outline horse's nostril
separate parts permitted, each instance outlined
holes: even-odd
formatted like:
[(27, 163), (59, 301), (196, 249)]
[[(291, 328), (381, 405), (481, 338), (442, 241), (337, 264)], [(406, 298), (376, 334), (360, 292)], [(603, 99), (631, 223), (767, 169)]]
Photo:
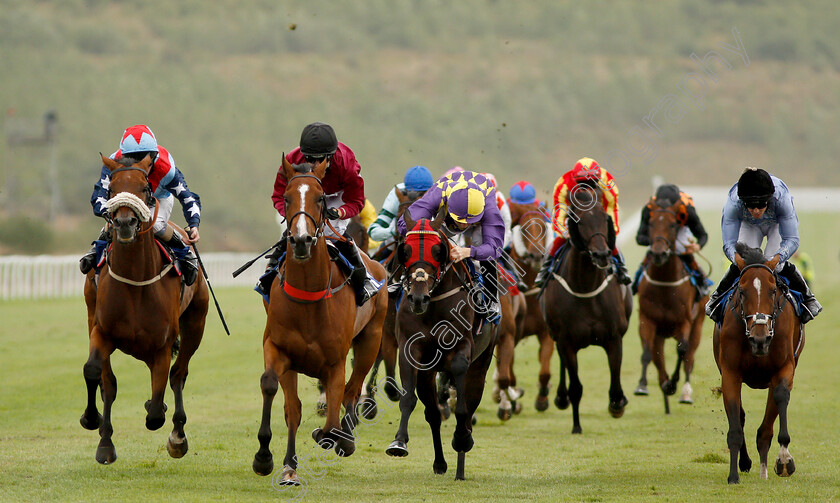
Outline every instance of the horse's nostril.
[(312, 236), (307, 235), (305, 239), (305, 240), (307, 244), (310, 244), (314, 241), (314, 237)]

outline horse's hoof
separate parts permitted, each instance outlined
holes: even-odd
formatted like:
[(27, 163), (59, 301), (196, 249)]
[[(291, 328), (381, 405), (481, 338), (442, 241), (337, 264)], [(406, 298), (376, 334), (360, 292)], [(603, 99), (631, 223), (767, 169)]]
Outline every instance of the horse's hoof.
[(570, 402), (568, 398), (568, 396), (564, 396), (556, 395), (554, 401), (555, 406), (560, 410), (564, 410), (568, 408), (570, 404)]
[(623, 416), (625, 408), (628, 403), (627, 398), (623, 397), (618, 403), (610, 402), (608, 408), (611, 415), (615, 418), (619, 418)]
[(740, 480), (739, 476), (737, 474), (733, 476), (730, 475), (728, 478), (728, 482), (730, 485), (739, 484)]
[(663, 383), (662, 382), (661, 388), (663, 392), (666, 396), (670, 396), (675, 394), (676, 393), (676, 389), (677, 387), (675, 382), (667, 381)]
[[(314, 441), (320, 445), (322, 440), (325, 438), (325, 435), (322, 428), (315, 428), (314, 430), (313, 428), (311, 435)], [(327, 447), (323, 447), (326, 448), (332, 448), (332, 444)]]
[(515, 401), (513, 403), (512, 401), (513, 411), (515, 415), (517, 415), (521, 413), (523, 409), (521, 402)]
[(681, 396), (679, 402), (679, 403), (684, 404), (689, 404), (689, 405), (694, 403), (692, 396), (693, 390), (690, 383), (686, 382), (683, 387), (681, 392)]
[(151, 431), (155, 431), (159, 429), (164, 425), (165, 421), (165, 416), (156, 417), (152, 417), (147, 415), (145, 423), (147, 429)]
[(776, 460), (774, 471), (777, 475), (783, 477), (787, 477), (792, 475), (795, 470), (795, 466), (794, 461), (792, 457), (784, 461), (781, 457)]
[(750, 458), (746, 456), (741, 456), (739, 460), (739, 470), (744, 473), (746, 473), (750, 472), (752, 466), (752, 462)]
[(341, 457), (348, 457), (352, 455), (355, 451), (355, 442), (341, 438), (335, 442), (334, 449), (337, 455)]
[(279, 477), (275, 477), (274, 484), (281, 486), (300, 486), (301, 484), (300, 480), (296, 472), (296, 470), (287, 465), (285, 465)]
[(511, 409), (506, 409), (502, 407), (499, 407), (497, 413), (498, 418), (503, 421), (507, 421), (510, 420), (513, 414)]
[(498, 386), (494, 386), (491, 396), (494, 403), (500, 403), (501, 401), (501, 391), (499, 387)]
[(692, 405), (694, 404), (694, 400), (689, 396), (682, 395), (678, 403)]
[(103, 440), (98, 447), (96, 453), (96, 461), (102, 464), (112, 464), (117, 458), (117, 456), (114, 445), (109, 440), (106, 444)]
[(80, 418), (80, 423), (82, 427), (88, 430), (95, 430), (99, 428), (103, 420), (103, 416), (97, 412), (97, 416), (89, 416), (84, 412)]
[(173, 433), (169, 437), (166, 446), (168, 452), (171, 457), (178, 459), (183, 457), (187, 453), (188, 449), (188, 442), (186, 436), (180, 438)]
[[(144, 405), (144, 407), (147, 413), (148, 413), (150, 408), (151, 402), (151, 400), (147, 400)], [(163, 406), (163, 411), (165, 414), (168, 410), (168, 407), (166, 403), (164, 401)]]
[(394, 457), (404, 457), (408, 455), (408, 451), (406, 443), (398, 440), (394, 440), (385, 451), (387, 455)]
[(582, 434), (582, 428), (578, 425), (574, 425), (571, 433), (574, 434)]
[(378, 413), (378, 407), (374, 399), (367, 399), (357, 404), (357, 414), (367, 420), (371, 421), (375, 419)]
[(400, 390), (393, 384), (392, 384), (390, 378), (384, 386), (384, 390), (389, 399), (393, 402), (397, 402), (400, 400), (401, 396)]
[(433, 470), (435, 474), (442, 475), (446, 473), (448, 467), (446, 462), (442, 460), (439, 464), (438, 462), (433, 463)]
[(266, 476), (272, 473), (274, 465), (273, 462), (273, 456), (269, 451), (267, 455), (263, 455), (258, 451), (254, 458), (252, 465), (252, 467), (255, 473), (261, 476)]
[(549, 407), (549, 402), (547, 396), (538, 396), (535, 402), (535, 406), (536, 410), (542, 412), (546, 411)]
[(646, 385), (640, 385), (633, 391), (634, 395), (639, 396), (648, 396), (649, 392)]

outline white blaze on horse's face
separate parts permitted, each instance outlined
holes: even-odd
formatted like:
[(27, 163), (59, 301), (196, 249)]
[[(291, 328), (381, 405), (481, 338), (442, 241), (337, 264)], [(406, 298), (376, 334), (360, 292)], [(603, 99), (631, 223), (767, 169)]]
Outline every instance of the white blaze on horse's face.
[(753, 282), (753, 286), (754, 286), (757, 292), (758, 297), (760, 300), (761, 292), (761, 283), (760, 279), (756, 277)]
[[(297, 222), (295, 238), (298, 239), (306, 237), (308, 235), (307, 228), (307, 220), (303, 214), (299, 215)], [(309, 185), (302, 184), (297, 188), (301, 198), (300, 212), (306, 212), (306, 193), (309, 189)]]

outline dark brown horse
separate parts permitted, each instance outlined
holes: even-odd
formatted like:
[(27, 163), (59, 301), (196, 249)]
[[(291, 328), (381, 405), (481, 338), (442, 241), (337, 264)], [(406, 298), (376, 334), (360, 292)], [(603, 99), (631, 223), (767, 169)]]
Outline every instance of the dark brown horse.
[[(101, 438), (96, 454), (96, 461), (105, 464), (113, 463), (117, 457), (112, 438), (111, 408), (117, 394), (117, 382), (110, 363), (111, 354), (117, 349), (145, 363), (151, 371), (152, 397), (146, 404), (146, 428), (157, 431), (164, 423), (166, 407), (163, 401), (167, 378), (174, 395), (175, 409), (173, 417), (174, 428), (167, 441), (167, 450), (172, 457), (180, 458), (187, 452), (188, 444), (183, 428), (186, 421), (182, 393), (188, 371), (189, 360), (198, 348), (202, 338), (208, 306), (209, 293), (202, 273), (192, 286), (182, 288), (179, 276), (164, 262), (151, 230), (154, 222), (148, 207), (154, 202), (148, 178), (151, 161), (148, 156), (139, 163), (117, 162), (103, 156), (102, 161), (111, 171), (109, 210), (113, 246), (100, 273), (97, 285), (93, 270), (88, 275), (84, 289), (88, 315), (89, 339), (89, 358), (83, 369), (88, 395), (87, 407), (80, 420), (83, 427), (92, 430), (98, 428)], [(180, 333), (180, 352), (170, 371), (173, 348)], [(97, 411), (96, 393), (102, 387), (103, 415)]]
[[(526, 337), (536, 334), (540, 345), (538, 355), (540, 363), (538, 394), (535, 401), (535, 406), (538, 411), (546, 411), (549, 406), (548, 396), (550, 392), (550, 365), (554, 347), (552, 339), (540, 309), (538, 295), (540, 289), (532, 286), (544, 256), (550, 247), (553, 236), (550, 228), (545, 220), (546, 216), (536, 203), (529, 205), (509, 203), (512, 217), (513, 233), (511, 251), (511, 256), (522, 274), (522, 282), (533, 287), (523, 293), (527, 304), (524, 314), (523, 325), (515, 343)], [(509, 360), (510, 385), (516, 388), (516, 377), (513, 368), (513, 353), (511, 350)], [(498, 357), (501, 365), (502, 360), (507, 360), (507, 354), (499, 350)]]
[[(380, 344), (382, 326), (387, 306), (387, 292), (383, 289), (362, 307), (356, 308), (354, 293), (336, 264), (330, 260), (324, 233), (326, 205), (321, 183), (327, 163), (292, 165), (283, 156), (283, 171), (288, 183), (285, 196), (289, 232), (284, 270), (272, 283), (263, 342), (265, 369), (260, 381), (263, 398), (263, 411), (258, 437), (260, 447), (253, 461), (253, 470), (260, 475), (269, 475), (273, 469), (273, 459), (269, 446), (272, 436), (270, 426), (271, 406), (280, 382), (285, 398), (285, 418), (288, 429), (288, 438), (283, 470), (279, 483), (285, 485), (299, 485), (300, 481), (296, 471), (295, 438), (301, 419), (301, 403), (298, 396), (297, 383), (299, 373), (318, 378), (326, 389), (327, 413), (325, 427), (313, 430), (313, 438), (322, 448), (334, 448), (339, 456), (349, 456), (355, 451), (354, 430), (358, 420), (356, 410), (365, 376), (375, 360)], [(385, 280), (385, 272), (381, 265), (363, 255), (368, 268), (377, 280)], [(346, 358), (352, 346), (355, 358), (352, 374), (345, 385)], [(345, 407), (345, 417), (339, 422), (340, 407)]]
[(778, 440), (780, 447), (774, 470), (780, 476), (791, 476), (795, 470), (794, 461), (788, 450), (790, 439), (787, 421), (787, 411), (798, 359), (804, 348), (804, 333), (794, 308), (780, 287), (781, 280), (774, 273), (779, 257), (767, 262), (761, 249), (753, 249), (739, 242), (736, 246), (735, 263), (741, 271), (740, 278), (729, 302), (732, 308), (726, 309), (722, 325), (715, 327), (713, 343), (715, 360), (721, 374), (723, 402), (729, 425), (727, 439), (730, 455), (729, 484), (739, 483), (739, 471), (748, 472), (752, 463), (747, 452), (744, 431), (745, 415), (741, 400), (742, 383), (754, 389), (768, 389), (768, 393), (764, 418), (757, 432), (756, 442), (760, 458), (760, 477), (766, 479), (768, 475), (767, 462), (776, 416), (780, 421)]
[[(607, 355), (610, 370), (609, 411), (614, 418), (622, 417), (627, 401), (621, 386), (620, 373), (622, 358), (622, 338), (627, 329), (632, 309), (632, 295), (628, 287), (621, 285), (610, 271), (613, 267), (611, 255), (615, 242), (613, 223), (602, 207), (600, 190), (589, 187), (576, 191), (577, 220), (570, 215), (567, 223), (571, 246), (557, 273), (549, 279), (540, 303), (541, 310), (554, 340), (561, 360), (560, 377), (555, 403), (561, 409), (567, 408), (571, 400), (573, 411), (573, 433), (582, 433), (578, 411), (583, 389), (578, 376), (577, 352), (593, 344), (603, 347)], [(569, 375), (569, 388), (566, 388), (566, 369)]]
[[(705, 316), (703, 309), (709, 296), (698, 300), (696, 288), (692, 284), (683, 262), (676, 253), (677, 235), (681, 227), (685, 225), (687, 217), (686, 204), (679, 200), (671, 206), (667, 200), (661, 205), (654, 203), (651, 208), (649, 230), (650, 245), (638, 290), (639, 314), (639, 333), (643, 349), (641, 360), (642, 374), (635, 395), (647, 395), (646, 370), (652, 358), (658, 372), (658, 382), (663, 394), (666, 414), (670, 413), (668, 397), (676, 392), (681, 365), (685, 364), (685, 381), (679, 403), (693, 404), (690, 376), (694, 365), (695, 353), (701, 341), (702, 327)], [(667, 338), (674, 338), (677, 343), (677, 365), (669, 379), (666, 369), (664, 351), (664, 343)]]
[(442, 450), (440, 430), (441, 421), (436, 388), (436, 376), (438, 372), (446, 373), (450, 382), (454, 383), (458, 399), (455, 411), (457, 421), (451, 445), (458, 454), (456, 480), (464, 480), (465, 455), (474, 445), (471, 420), (482, 398), (486, 373), (492, 360), (496, 331), (494, 326), (487, 325), (479, 332), (480, 321), (476, 315), (464, 278), (458, 275), (460, 270), (466, 273), (464, 264), (449, 262), (449, 241), (440, 231), (445, 213), (443, 208), (433, 222), (425, 219), (414, 222), (407, 211), (404, 216), (408, 233), (398, 252), (399, 259), (405, 268), (404, 298), (398, 312), (398, 333), (401, 382), (405, 392), (400, 400), (401, 421), (395, 439), (386, 450), (388, 455), (400, 457), (408, 455), (408, 421), (419, 397), (425, 407), (425, 418), (431, 429), (435, 454), (433, 469), (435, 474), (444, 474), (448, 468)]

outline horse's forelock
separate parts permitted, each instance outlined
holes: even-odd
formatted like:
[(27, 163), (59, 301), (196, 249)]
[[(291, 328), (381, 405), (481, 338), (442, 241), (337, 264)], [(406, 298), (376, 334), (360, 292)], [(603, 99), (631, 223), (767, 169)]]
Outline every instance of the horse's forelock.
[(738, 242), (736, 245), (736, 251), (744, 261), (745, 265), (764, 264), (766, 260), (764, 253), (760, 248), (752, 248), (742, 242)]
[(655, 204), (658, 206), (662, 208), (668, 208), (672, 206), (675, 202), (668, 198), (660, 198), (655, 200)]
[(136, 161), (130, 157), (124, 156), (119, 159), (115, 161), (124, 167), (130, 167), (134, 165), (137, 161)]
[(315, 168), (315, 164), (303, 162), (305, 163), (291, 165), (296, 173), (303, 174), (312, 172)]

